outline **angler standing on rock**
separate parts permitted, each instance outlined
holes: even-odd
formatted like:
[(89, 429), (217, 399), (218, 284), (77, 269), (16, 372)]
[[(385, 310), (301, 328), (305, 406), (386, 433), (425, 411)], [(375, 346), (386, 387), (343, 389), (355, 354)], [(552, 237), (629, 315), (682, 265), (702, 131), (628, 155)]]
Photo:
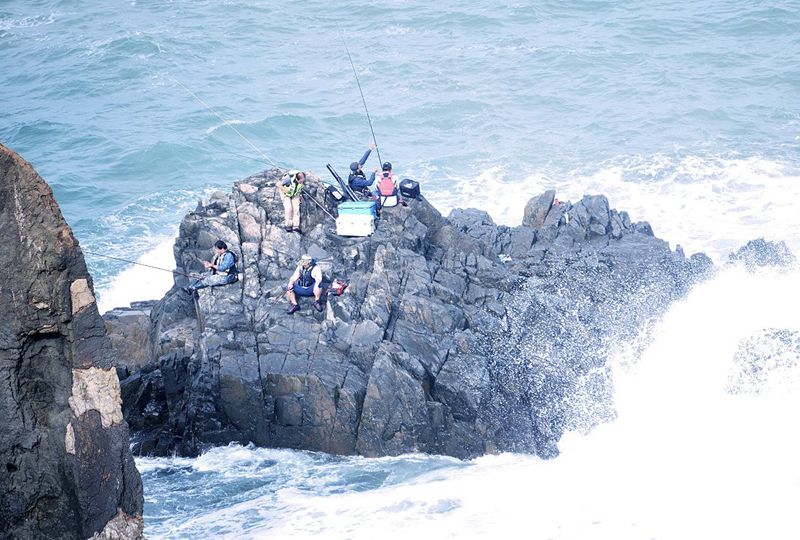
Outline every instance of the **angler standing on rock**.
[(285, 230), (288, 232), (301, 232), (300, 225), (300, 214), (301, 194), (305, 181), (306, 176), (304, 172), (296, 170), (290, 170), (282, 177), (279, 189), (285, 212)]
[(322, 272), (315, 259), (306, 254), (301, 257), (300, 263), (288, 281), (287, 290), (287, 296), (290, 302), (290, 306), (287, 310), (287, 314), (292, 314), (300, 309), (297, 300), (297, 296), (314, 297), (315, 299), (313, 306), (316, 311), (321, 312), (323, 308), (320, 301), (322, 294)]
[(238, 281), (238, 271), (236, 265), (236, 256), (227, 249), (227, 245), (223, 240), (218, 240), (213, 247), (215, 254), (212, 262), (203, 261), (203, 264), (207, 271), (188, 287), (184, 287), (184, 290), (190, 293), (199, 289), (207, 287), (231, 284)]

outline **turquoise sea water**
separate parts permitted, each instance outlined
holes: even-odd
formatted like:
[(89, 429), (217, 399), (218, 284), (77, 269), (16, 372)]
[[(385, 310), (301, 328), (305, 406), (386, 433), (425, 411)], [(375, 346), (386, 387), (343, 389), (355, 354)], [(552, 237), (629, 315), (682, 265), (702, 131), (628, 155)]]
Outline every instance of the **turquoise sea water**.
[[(608, 194), (612, 205), (652, 222), (658, 235), (693, 250), (725, 251), (754, 236), (769, 235), (794, 212), (783, 203), (798, 196), (800, 117), (800, 10), (795, 2), (665, 2), (551, 1), (528, 3), (472, 2), (331, 2), (185, 1), (0, 1), (0, 140), (26, 157), (54, 188), (58, 201), (85, 249), (131, 258), (145, 256), (149, 244), (171, 238), (182, 214), (210, 189), (228, 189), (231, 182), (266, 167), (260, 155), (188, 92), (194, 92), (275, 162), (324, 173), (327, 161), (343, 169), (370, 143), (370, 131), (341, 38), (347, 41), (362, 82), (383, 159), (390, 160), (403, 175), (416, 178), (442, 210), (467, 205), (488, 208), (499, 222), (516, 223), (527, 198), (553, 186), (566, 198), (579, 198), (585, 191)], [(89, 257), (101, 297), (125, 264)], [(693, 202), (703, 215), (721, 212), (729, 226), (708, 229)]]
[[(421, 181), (424, 193), (445, 213), (458, 206), (483, 207), (501, 224), (518, 224), (527, 198), (554, 187), (561, 199), (578, 199), (585, 193), (606, 193), (612, 206), (652, 223), (657, 235), (692, 252), (703, 250), (718, 260), (746, 241), (759, 236), (785, 241), (800, 254), (800, 31), (800, 4), (788, 1), (624, 2), (596, 1), (487, 2), (398, 0), (369, 2), (155, 1), (0, 1), (0, 142), (22, 154), (52, 186), (59, 204), (85, 250), (172, 267), (170, 243), (182, 215), (210, 192), (268, 166), (260, 155), (196, 98), (202, 99), (274, 162), (323, 174), (328, 161), (341, 170), (360, 155), (372, 138), (342, 40), (347, 41), (367, 100), (382, 158), (393, 162), (398, 172)], [(103, 310), (131, 300), (160, 296), (169, 284), (169, 275), (89, 254), (87, 258)], [(151, 538), (181, 537), (174, 527), (195, 518), (207, 499), (162, 508), (156, 499), (172, 484), (154, 472), (174, 465), (144, 462), (148, 494)], [(313, 522), (315, 504), (293, 494), (279, 504)], [(432, 515), (449, 515), (451, 494), (430, 503)], [(226, 506), (221, 491), (209, 496), (231, 511), (217, 521), (236, 521), (238, 506)], [(607, 538), (646, 537), (612, 528)], [(494, 475), (495, 464), (490, 460), (474, 468)], [(176, 512), (176, 521), (164, 526), (163, 512)], [(656, 537), (682, 537), (655, 526)], [(410, 516), (413, 507), (381, 514)], [(287, 517), (266, 508), (269, 521)], [(328, 470), (341, 472), (343, 465), (335, 459)], [(788, 328), (797, 322), (788, 315), (780, 324)], [(519, 468), (536, 467), (519, 457)], [(238, 524), (224, 533), (236, 538)]]

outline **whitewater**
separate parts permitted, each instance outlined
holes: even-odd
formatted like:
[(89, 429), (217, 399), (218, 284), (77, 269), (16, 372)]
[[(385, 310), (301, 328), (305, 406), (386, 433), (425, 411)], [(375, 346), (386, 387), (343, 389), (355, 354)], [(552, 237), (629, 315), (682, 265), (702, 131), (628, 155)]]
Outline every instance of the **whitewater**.
[[(137, 462), (146, 480), (160, 483), (148, 504), (171, 508), (150, 522), (149, 533), (162, 538), (198, 538), (206, 532), (224, 538), (409, 538), (421, 535), (433, 538), (672, 539), (717, 538), (796, 538), (800, 530), (800, 469), (795, 458), (800, 450), (800, 428), (797, 421), (800, 399), (800, 324), (795, 310), (800, 300), (800, 272), (769, 269), (752, 273), (740, 267), (729, 267), (674, 305), (646, 340), (645, 347), (620, 347), (610, 363), (614, 371), (616, 419), (587, 433), (567, 433), (559, 443), (560, 456), (552, 460), (512, 454), (485, 456), (466, 463), (447, 457), (414, 455), (376, 459), (331, 457), (318, 454), (235, 446), (216, 449), (198, 458), (140, 458)], [(786, 351), (762, 334), (767, 329), (795, 332), (794, 349)], [(740, 345), (753, 338), (772, 354), (766, 366)], [(754, 364), (764, 368), (759, 378), (750, 376)], [(188, 499), (185, 486), (193, 486)]]
[[(146, 501), (147, 529), (152, 538), (375, 538), (407, 538), (424, 535), (433, 538), (671, 539), (794, 539), (800, 532), (800, 466), (795, 459), (800, 451), (800, 316), (800, 269), (751, 271), (730, 265), (675, 304), (659, 323), (633, 343), (617, 343), (609, 363), (613, 372), (616, 419), (585, 433), (569, 432), (559, 442), (560, 457), (547, 461), (524, 455), (487, 456), (466, 462), (446, 457), (417, 455), (372, 459), (237, 446), (217, 448), (198, 458), (137, 458), (137, 463), (150, 490)], [(793, 345), (763, 336), (767, 332), (794, 332)], [(764, 343), (753, 351), (743, 346), (751, 340)], [(759, 363), (766, 348), (768, 363)]]
[(615, 419), (584, 433), (565, 434), (556, 460), (505, 454), (467, 461), (418, 455), (373, 459), (237, 446), (215, 448), (197, 458), (137, 458), (144, 485), (147, 538), (512, 538), (597, 539), (798, 538), (800, 369), (799, 269), (749, 271), (724, 266), (729, 253), (755, 237), (784, 242), (800, 256), (800, 71), (800, 9), (795, 2), (663, 2), (549, 1), (530, 3), (405, 1), (272, 3), (257, 0), (84, 2), (38, 1), (0, 2), (0, 140), (32, 163), (47, 181), (87, 255), (101, 310), (161, 296), (173, 283), (170, 274), (100, 257), (97, 253), (173, 268), (172, 243), (181, 219), (202, 198), (268, 166), (240, 137), (179, 85), (186, 85), (279, 164), (303, 167), (323, 177), (328, 161), (342, 171), (372, 140), (339, 33), (348, 41), (369, 105), (381, 151), (402, 175), (421, 181), (423, 193), (444, 214), (457, 207), (480, 207), (503, 225), (519, 225), (526, 200), (549, 188), (561, 199), (576, 201), (586, 194), (605, 194), (613, 207), (650, 222), (656, 235), (688, 253), (706, 252), (721, 268), (635, 341), (612, 344)]

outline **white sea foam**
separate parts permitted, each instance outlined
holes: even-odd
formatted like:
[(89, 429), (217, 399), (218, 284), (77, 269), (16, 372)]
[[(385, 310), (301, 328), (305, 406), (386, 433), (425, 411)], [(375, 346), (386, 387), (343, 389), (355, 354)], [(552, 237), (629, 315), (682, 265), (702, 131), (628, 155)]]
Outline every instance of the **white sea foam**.
[(687, 157), (678, 160), (662, 155), (632, 158), (600, 165), (593, 171), (573, 171), (556, 176), (548, 172), (533, 173), (517, 176), (502, 167), (489, 168), (472, 178), (454, 179), (452, 188), (446, 192), (425, 193), (445, 215), (454, 208), (468, 206), (484, 209), (500, 224), (512, 226), (521, 224), (524, 207), (528, 199), (548, 189), (555, 189), (558, 199), (576, 202), (586, 194), (607, 196), (612, 208), (628, 212), (634, 221), (649, 221), (657, 237), (669, 241), (673, 248), (680, 243), (687, 254), (702, 251), (719, 261), (749, 240), (760, 237), (770, 240), (784, 240), (795, 253), (800, 253), (800, 212), (797, 208), (800, 197), (800, 167), (754, 157), (738, 159)]
[(141, 458), (136, 460), (136, 467), (141, 474), (144, 474), (160, 470), (169, 469), (173, 469), (177, 467), (181, 467), (190, 468), (194, 466), (197, 461), (193, 458), (169, 457), (151, 457), (147, 458)]
[(407, 26), (397, 25), (389, 25), (383, 30), (387, 36), (402, 36), (413, 32), (413, 29)]
[(51, 13), (46, 16), (25, 17), (17, 19), (10, 18), (2, 20), (0, 20), (0, 30), (26, 29), (51, 24), (56, 21), (58, 14), (54, 13)]
[[(98, 307), (101, 313), (105, 312), (116, 307), (126, 307), (133, 301), (142, 300), (160, 299), (173, 285), (173, 275), (169, 272), (139, 265), (131, 265), (114, 277), (106, 288), (97, 291)], [(156, 246), (151, 250), (137, 259), (137, 263), (144, 264), (170, 270), (175, 268), (175, 261), (172, 249), (174, 242), (174, 237), (170, 236), (155, 239), (152, 243)]]
[(206, 134), (209, 135), (222, 128), (227, 127), (239, 125), (252, 125), (258, 122), (253, 121), (237, 120), (232, 120), (224, 119), (226, 120), (222, 123), (211, 127), (206, 130)]
[(686, 300), (676, 304), (665, 317), (645, 354), (638, 360), (619, 358), (616, 365), (634, 367), (618, 369), (616, 380), (619, 418), (587, 435), (569, 434), (561, 440), (562, 455), (551, 462), (514, 454), (479, 458), (472, 467), (434, 472), (401, 484), (366, 492), (323, 496), (291, 488), (278, 491), (278, 500), (257, 509), (263, 527), (248, 531), (247, 538), (411, 538), (417, 535), (432, 538), (682, 539), (707, 538), (797, 538), (800, 533), (800, 517), (795, 508), (800, 496), (800, 468), (795, 457), (800, 453), (799, 386), (788, 392), (732, 395), (725, 390), (733, 358), (742, 340), (769, 327), (800, 331), (796, 308), (800, 300), (800, 274), (768, 272), (753, 275), (734, 267), (695, 289)]

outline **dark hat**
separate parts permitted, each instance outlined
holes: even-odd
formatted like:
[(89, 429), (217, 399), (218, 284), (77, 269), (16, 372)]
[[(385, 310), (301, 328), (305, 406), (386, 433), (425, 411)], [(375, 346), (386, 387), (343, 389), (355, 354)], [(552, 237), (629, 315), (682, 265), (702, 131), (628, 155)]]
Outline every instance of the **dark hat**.
[(350, 170), (353, 172), (357, 171), (360, 166), (360, 163), (358, 162), (354, 162), (350, 164)]
[(382, 169), (383, 171), (387, 171), (392, 170), (392, 164), (389, 162), (385, 162), (384, 164), (383, 162)]

